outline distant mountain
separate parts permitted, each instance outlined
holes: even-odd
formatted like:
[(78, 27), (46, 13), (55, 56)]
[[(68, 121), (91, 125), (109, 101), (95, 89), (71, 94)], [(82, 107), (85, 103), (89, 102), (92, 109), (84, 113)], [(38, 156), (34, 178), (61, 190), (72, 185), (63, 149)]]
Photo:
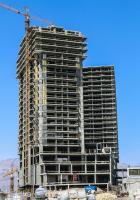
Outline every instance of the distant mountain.
[[(4, 160), (1, 160), (0, 163), (0, 189), (3, 191), (9, 191), (10, 187), (10, 176), (3, 177), (5, 173), (11, 170), (9, 169), (13, 168), (11, 167), (18, 168), (19, 164), (19, 163), (18, 159), (8, 159)], [(18, 181), (18, 174), (16, 173), (14, 174), (15, 190), (17, 189)]]

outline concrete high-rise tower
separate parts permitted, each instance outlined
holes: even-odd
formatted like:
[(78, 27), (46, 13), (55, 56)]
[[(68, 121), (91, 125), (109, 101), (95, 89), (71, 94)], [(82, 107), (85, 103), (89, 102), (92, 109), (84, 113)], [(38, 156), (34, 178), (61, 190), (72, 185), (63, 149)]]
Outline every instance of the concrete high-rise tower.
[(85, 57), (86, 48), (85, 37), (79, 32), (64, 30), (63, 28), (55, 27), (44, 28), (36, 27), (31, 27), (21, 43), (21, 47), (17, 64), (17, 74), (19, 81), (19, 144), (20, 166), (20, 186), (27, 187), (31, 185), (46, 185), (53, 182), (60, 183), (72, 181), (77, 176), (73, 176), (73, 171), (78, 171), (82, 169), (82, 164), (75, 164), (75, 161), (79, 161), (81, 158), (81, 153), (84, 153), (84, 142), (82, 92), (81, 78), (82, 76), (82, 62)]
[[(50, 186), (54, 185), (58, 188), (73, 186), (78, 186), (92, 184), (100, 185), (105, 188), (109, 183), (113, 183), (115, 175), (114, 172), (114, 159), (111, 151), (107, 150), (102, 151), (102, 148), (87, 148), (87, 139), (88, 133), (85, 126), (85, 135), (84, 133), (84, 113), (86, 108), (83, 104), (85, 96), (85, 90), (83, 95), (83, 80), (82, 63), (86, 55), (86, 38), (79, 32), (66, 30), (59, 27), (51, 26), (47, 28), (35, 27), (30, 27), (27, 32), (20, 45), (19, 58), (17, 62), (17, 77), (19, 80), (19, 151), (20, 161), (19, 186), (28, 189), (32, 189), (40, 185), (45, 186)], [(96, 146), (96, 140), (91, 140), (92, 146)], [(101, 138), (98, 143), (104, 142)], [(84, 74), (84, 83), (86, 78)], [(85, 118), (86, 123), (87, 118)]]

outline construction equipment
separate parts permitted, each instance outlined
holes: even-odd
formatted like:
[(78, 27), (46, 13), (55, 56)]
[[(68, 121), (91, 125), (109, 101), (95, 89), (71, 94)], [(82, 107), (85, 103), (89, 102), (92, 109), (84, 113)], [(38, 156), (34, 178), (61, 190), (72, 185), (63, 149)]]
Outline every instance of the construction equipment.
[(0, 7), (1, 7), (17, 14), (21, 15), (25, 17), (25, 31), (27, 31), (29, 29), (30, 25), (30, 21), (31, 19), (34, 20), (46, 23), (49, 25), (53, 25), (54, 24), (46, 19), (41, 18), (37, 16), (31, 16), (29, 12), (29, 8), (27, 7), (25, 7), (25, 13), (20, 10), (14, 8), (5, 4), (1, 3), (0, 2)]
[(14, 191), (14, 173), (18, 172), (18, 169), (13, 167), (11, 169), (6, 172), (3, 176), (4, 177), (10, 176), (10, 192), (13, 193)]

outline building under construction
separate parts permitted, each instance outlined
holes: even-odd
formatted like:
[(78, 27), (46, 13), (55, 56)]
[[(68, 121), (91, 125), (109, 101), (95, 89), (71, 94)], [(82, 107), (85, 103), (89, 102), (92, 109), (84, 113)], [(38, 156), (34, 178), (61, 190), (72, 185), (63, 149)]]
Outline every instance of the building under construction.
[[(116, 103), (115, 94), (115, 90), (108, 88), (108, 84), (106, 80), (102, 83), (96, 84), (91, 88), (86, 86), (86, 81), (90, 76), (90, 71), (92, 68), (82, 70), (82, 63), (86, 56), (86, 38), (79, 32), (66, 30), (59, 27), (51, 26), (47, 28), (35, 27), (30, 27), (20, 45), (19, 58), (17, 62), (17, 77), (19, 80), (19, 153), (20, 159), (19, 186), (28, 189), (36, 187), (40, 185), (48, 187), (53, 185), (57, 188), (61, 188), (91, 184), (95, 184), (100, 186), (105, 187), (110, 183), (114, 183), (115, 174), (114, 171), (116, 160), (118, 159), (117, 138)], [(102, 94), (99, 105), (95, 102), (95, 107), (91, 105), (94, 100), (92, 99), (93, 95), (89, 97), (90, 112), (87, 108), (88, 100), (87, 92), (93, 89), (98, 90), (99, 84), (106, 84), (105, 88), (102, 87), (99, 89)], [(104, 99), (104, 91), (113, 93), (112, 99)], [(110, 110), (111, 114), (103, 114), (112, 101)], [(110, 75), (104, 73), (104, 78), (113, 77), (113, 67)], [(96, 117), (89, 114), (95, 111), (101, 114)], [(113, 87), (114, 89), (116, 84), (112, 81)], [(83, 93), (83, 79), (84, 81), (84, 96)], [(105, 68), (98, 68), (103, 72)], [(94, 129), (92, 128), (92, 124), (95, 124)], [(106, 107), (101, 110), (101, 106)], [(106, 127), (106, 131), (102, 129)], [(117, 159), (114, 159), (114, 154)], [(89, 77), (85, 74), (88, 73)]]
[(101, 66), (97, 67), (89, 67), (83, 68), (83, 86), (84, 96), (83, 94), (84, 100), (84, 125), (85, 143), (85, 147), (88, 148), (93, 144), (97, 144), (99, 143), (103, 148), (106, 147), (111, 147), (112, 151), (117, 162), (118, 162), (119, 158), (118, 145), (118, 136), (117, 119), (116, 96), (115, 76), (114, 73), (114, 66)]

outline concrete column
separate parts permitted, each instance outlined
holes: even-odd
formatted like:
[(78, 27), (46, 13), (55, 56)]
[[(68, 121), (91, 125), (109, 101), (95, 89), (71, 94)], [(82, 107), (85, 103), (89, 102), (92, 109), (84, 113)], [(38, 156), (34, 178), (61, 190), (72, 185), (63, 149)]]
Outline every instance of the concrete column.
[(60, 176), (60, 183), (62, 183), (62, 173)]
[(96, 169), (97, 159), (97, 155), (95, 153), (95, 173), (94, 177), (95, 181), (94, 181), (96, 184)]
[[(84, 116), (83, 111), (83, 87), (82, 80), (81, 80), (80, 79), (81, 84), (80, 82), (80, 104), (81, 118), (81, 153), (84, 154), (85, 153), (85, 149), (84, 134), (84, 118), (83, 114)], [(81, 79), (82, 79), (82, 72), (81, 73)]]
[(58, 164), (58, 173), (60, 173), (60, 164)]
[(85, 173), (87, 173), (87, 164), (85, 164)]
[(110, 168), (109, 166), (110, 170), (110, 184), (112, 184), (112, 156), (110, 154), (110, 164), (109, 162)]
[(70, 165), (71, 169), (71, 175), (72, 173), (72, 164)]

